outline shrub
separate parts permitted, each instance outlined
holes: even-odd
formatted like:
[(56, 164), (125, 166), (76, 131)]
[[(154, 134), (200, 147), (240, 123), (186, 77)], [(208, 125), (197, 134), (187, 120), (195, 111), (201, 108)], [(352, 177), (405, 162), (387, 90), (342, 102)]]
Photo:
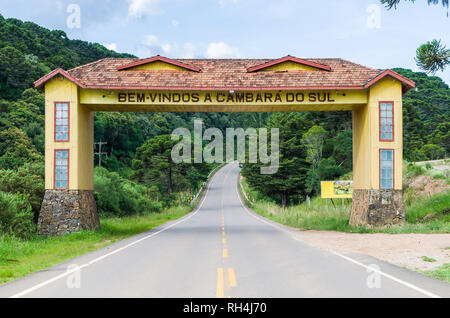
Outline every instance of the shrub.
[(426, 171), (423, 166), (413, 164), (409, 164), (407, 167), (406, 174), (406, 178), (413, 178), (418, 176), (423, 175), (427, 172)]
[(36, 229), (35, 223), (33, 221), (33, 215), (30, 203), (28, 201), (28, 197), (23, 194), (16, 194), (1, 192), (0, 190), (0, 233), (13, 235), (21, 238), (25, 238), (33, 234)]
[(117, 173), (111, 172), (104, 168), (96, 168), (94, 177), (95, 189), (95, 195), (97, 203), (97, 207), (100, 214), (106, 215), (123, 216), (142, 213), (160, 212), (162, 209), (162, 203), (152, 200), (149, 195), (152, 190), (123, 178)]
[(406, 218), (408, 223), (412, 223), (427, 222), (431, 221), (436, 220), (443, 222), (449, 222), (450, 220), (449, 208), (450, 204), (450, 190), (445, 192), (435, 194), (430, 197), (421, 197), (414, 199), (411, 204), (407, 207), (406, 212)]
[(38, 163), (36, 164), (26, 164), (16, 170), (0, 170), (0, 191), (11, 193), (19, 193), (27, 195), (27, 199), (31, 206), (34, 216), (35, 223), (37, 221), (45, 190), (44, 187), (44, 167), (43, 163)]
[(437, 145), (431, 144), (425, 144), (420, 150), (420, 152), (424, 154), (428, 159), (429, 160), (435, 160), (444, 158), (445, 154), (445, 150), (441, 147)]

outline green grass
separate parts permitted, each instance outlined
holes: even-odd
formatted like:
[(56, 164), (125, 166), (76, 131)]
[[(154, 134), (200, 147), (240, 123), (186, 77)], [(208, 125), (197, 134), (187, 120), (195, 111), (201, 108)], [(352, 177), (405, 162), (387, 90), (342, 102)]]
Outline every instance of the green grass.
[[(351, 200), (345, 200), (343, 206), (341, 199), (334, 200), (335, 207), (330, 200), (327, 201), (318, 197), (312, 199), (310, 206), (305, 202), (299, 205), (288, 207), (284, 209), (272, 202), (265, 201), (261, 199), (256, 200), (250, 207), (256, 212), (263, 216), (285, 225), (306, 230), (325, 230), (356, 233), (389, 233), (393, 234), (408, 233), (450, 233), (450, 213), (448, 209), (450, 206), (450, 192), (437, 194), (429, 198), (420, 198), (412, 200), (411, 205), (406, 207), (406, 213), (407, 223), (403, 225), (395, 225), (376, 228), (358, 227), (353, 227), (349, 225), (349, 217), (351, 209)], [(255, 198), (261, 198), (261, 196), (250, 189), (243, 179), (243, 184), (245, 191), (250, 193)]]
[(437, 279), (442, 280), (448, 283), (450, 283), (450, 263), (449, 263), (441, 266), (434, 270), (425, 272), (425, 274)]
[(101, 230), (97, 232), (82, 232), (71, 234), (61, 237), (44, 237), (36, 235), (27, 240), (23, 240), (9, 236), (4, 235), (0, 235), (0, 284), (6, 283), (13, 280), (37, 271), (42, 270), (88, 252), (96, 250), (128, 237), (135, 235), (186, 215), (191, 209), (190, 207), (182, 206), (181, 207), (171, 208), (163, 212), (119, 218), (101, 218)]
[(422, 256), (422, 260), (426, 262), (436, 262), (436, 260), (432, 258), (426, 256)]
[(436, 194), (430, 197), (426, 197), (418, 198), (414, 199), (411, 205), (407, 207), (407, 221), (410, 223), (418, 223), (423, 222), (429, 220), (438, 220), (444, 223), (450, 223), (450, 191), (446, 191), (448, 192)]

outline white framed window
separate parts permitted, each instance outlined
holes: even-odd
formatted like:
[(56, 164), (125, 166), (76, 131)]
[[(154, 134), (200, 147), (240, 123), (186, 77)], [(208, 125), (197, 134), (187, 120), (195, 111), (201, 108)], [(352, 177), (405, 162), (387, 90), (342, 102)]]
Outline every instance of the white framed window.
[(390, 149), (381, 149), (380, 152), (380, 189), (394, 189), (394, 150)]
[(380, 130), (380, 141), (394, 141), (394, 115), (393, 102), (380, 102), (379, 106)]
[(55, 105), (55, 141), (60, 142), (65, 142), (69, 141), (69, 103), (65, 102), (56, 102)]
[(54, 189), (68, 189), (69, 181), (69, 150), (55, 150), (54, 163)]

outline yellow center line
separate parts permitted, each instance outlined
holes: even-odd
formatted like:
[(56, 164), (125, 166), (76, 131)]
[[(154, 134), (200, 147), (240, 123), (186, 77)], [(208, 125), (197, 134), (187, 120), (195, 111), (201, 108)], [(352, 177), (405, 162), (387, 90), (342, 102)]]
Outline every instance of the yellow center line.
[(229, 285), (232, 287), (236, 287), (237, 285), (234, 269), (233, 268), (229, 268), (228, 271), (228, 275)]
[[(218, 268), (217, 273), (217, 287), (216, 294), (217, 298), (231, 298), (231, 296), (224, 296), (224, 268)], [(225, 246), (227, 242), (226, 238), (225, 225), (224, 202), (224, 195), (222, 191), (221, 209), (222, 231), (222, 244)], [(228, 283), (230, 287), (236, 287), (236, 279), (233, 267), (227, 270)], [(223, 248), (222, 254), (223, 258), (223, 263), (227, 262), (226, 258), (230, 257), (228, 256), (228, 249)], [(223, 185), (227, 178), (231, 171), (230, 171), (224, 176)]]
[(223, 268), (218, 268), (217, 273), (218, 274), (217, 281), (217, 286), (216, 297), (219, 298), (224, 298), (224, 277)]

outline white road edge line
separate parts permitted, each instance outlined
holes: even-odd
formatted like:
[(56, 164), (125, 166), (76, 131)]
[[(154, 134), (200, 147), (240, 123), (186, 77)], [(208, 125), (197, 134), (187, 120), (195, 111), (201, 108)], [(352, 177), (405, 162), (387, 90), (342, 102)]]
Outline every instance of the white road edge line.
[(441, 298), (441, 296), (439, 296), (433, 293), (427, 291), (421, 288), (390, 275), (370, 266), (368, 266), (349, 257), (341, 254), (337, 252), (332, 251), (333, 254), (338, 256), (348, 261), (358, 265), (365, 268), (370, 271), (375, 272), (392, 280), (403, 285), (423, 294), (429, 297), (434, 298)]
[[(377, 273), (398, 283), (410, 288), (427, 296), (433, 298), (442, 298), (442, 297), (409, 283), (374, 268), (366, 265), (355, 260), (349, 257), (333, 251), (330, 251), (331, 253), (344, 259), (355, 264)], [(238, 191), (238, 186), (235, 189), (239, 199), (240, 203), (247, 213), (256, 219), (271, 226), (280, 230), (289, 233), (281, 227), (271, 223), (257, 216), (250, 212), (243, 202), (241, 196)], [(239, 178), (240, 173), (238, 176), (238, 183), (240, 183)]]
[[(13, 295), (8, 298), (20, 298), (49, 284), (67, 276), (81, 269), (89, 266), (117, 253), (148, 239), (169, 229), (191, 218), (198, 213), (198, 212), (202, 207), (204, 202), (207, 197), (210, 188), (208, 183), (205, 195), (196, 210), (189, 215), (180, 220), (175, 223), (149, 235), (128, 244), (111, 252), (92, 260), (87, 263), (73, 269), (65, 272), (57, 276), (32, 287), (14, 295)], [(212, 179), (208, 182), (211, 183)]]

